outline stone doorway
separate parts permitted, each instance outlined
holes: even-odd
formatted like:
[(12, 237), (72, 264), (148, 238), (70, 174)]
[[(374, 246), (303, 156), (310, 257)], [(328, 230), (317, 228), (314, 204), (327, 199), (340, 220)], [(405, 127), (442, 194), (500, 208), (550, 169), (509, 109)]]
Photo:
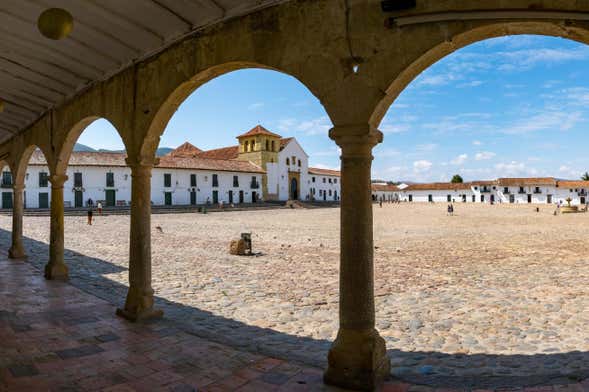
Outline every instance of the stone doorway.
[(298, 185), (296, 177), (291, 179), (290, 187), (291, 195), (290, 193), (290, 198), (293, 200), (298, 200)]
[(289, 172), (289, 183), (288, 181), (289, 188), (288, 199), (293, 200), (297, 200), (299, 199), (300, 189), (299, 190), (300, 182), (300, 173), (298, 172)]

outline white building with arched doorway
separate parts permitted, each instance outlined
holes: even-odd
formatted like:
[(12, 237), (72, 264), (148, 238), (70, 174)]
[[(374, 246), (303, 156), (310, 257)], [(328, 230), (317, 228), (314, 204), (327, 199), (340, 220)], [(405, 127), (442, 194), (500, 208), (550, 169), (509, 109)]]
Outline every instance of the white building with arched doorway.
[[(151, 188), (151, 201), (153, 205), (247, 204), (263, 201), (285, 201), (294, 199), (304, 201), (338, 201), (340, 197), (340, 172), (336, 171), (309, 167), (307, 154), (294, 137), (284, 138), (258, 125), (251, 130), (237, 137), (240, 145), (204, 151), (187, 142), (162, 157), (152, 171)], [(126, 166), (126, 153), (110, 152), (75, 152), (71, 154), (66, 173), (68, 179), (64, 185), (64, 204), (65, 208), (87, 206), (90, 199), (95, 206), (99, 201), (104, 206), (129, 206), (131, 198), (131, 170)], [(49, 208), (51, 200), (51, 186), (47, 164), (41, 150), (35, 150), (32, 155), (25, 175), (24, 208)], [(12, 180), (9, 170), (5, 167), (2, 179), (2, 208), (12, 208)]]

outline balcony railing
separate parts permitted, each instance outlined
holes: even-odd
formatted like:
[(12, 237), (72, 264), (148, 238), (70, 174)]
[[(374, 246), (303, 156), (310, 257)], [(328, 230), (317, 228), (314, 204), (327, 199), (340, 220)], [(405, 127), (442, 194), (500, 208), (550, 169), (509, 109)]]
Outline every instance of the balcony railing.
[(2, 181), (0, 184), (0, 188), (12, 188), (13, 186), (12, 182), (6, 182)]
[(543, 192), (540, 190), (534, 190), (534, 192), (532, 193), (536, 194), (540, 194)]
[(260, 186), (261, 185), (257, 182), (251, 182), (250, 186), (252, 190), (253, 189), (258, 189)]
[(503, 194), (509, 194), (512, 193), (508, 190), (503, 190)]
[(491, 189), (485, 188), (486, 189), (481, 189), (480, 192), (483, 193), (491, 193)]
[(519, 194), (526, 194), (527, 192), (523, 190), (519, 190), (518, 193)]

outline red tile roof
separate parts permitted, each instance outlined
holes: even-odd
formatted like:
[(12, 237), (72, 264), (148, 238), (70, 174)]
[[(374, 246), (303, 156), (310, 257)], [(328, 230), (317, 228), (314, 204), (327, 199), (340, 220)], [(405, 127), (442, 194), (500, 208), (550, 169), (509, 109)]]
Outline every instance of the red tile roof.
[[(125, 159), (126, 159), (126, 154), (122, 153), (108, 152), (72, 152), (68, 165), (69, 166), (108, 166), (123, 167), (127, 166)], [(29, 163), (29, 165), (44, 166), (48, 164), (43, 154), (40, 150), (35, 150), (31, 156)]]
[[(411, 184), (407, 187), (402, 190), (404, 191), (410, 191), (433, 190), (469, 190), (473, 183), (449, 183), (445, 182), (443, 183), (429, 183)], [(479, 182), (475, 183), (479, 185)]]
[(563, 188), (589, 188), (589, 181), (575, 180), (558, 180), (557, 182), (557, 186)]
[[(176, 157), (167, 155), (160, 158), (160, 163), (155, 167), (162, 168), (193, 169), (198, 170), (227, 171), (236, 172), (259, 173), (264, 173), (264, 170), (250, 161), (224, 160), (195, 157)], [(103, 166), (126, 167), (126, 154), (120, 153), (94, 152), (73, 152), (70, 157), (68, 166)], [(29, 165), (46, 165), (46, 161), (43, 155), (40, 151), (35, 151), (32, 155)]]
[(216, 159), (233, 160), (238, 158), (239, 152), (239, 146), (232, 146), (210, 150), (204, 151), (197, 155), (199, 158), (210, 159)]
[(168, 154), (166, 155), (177, 157), (193, 157), (203, 152), (203, 151), (188, 142), (185, 142), (185, 143), (175, 149)]
[[(237, 159), (239, 154), (239, 146), (229, 146), (231, 147), (226, 147), (210, 150), (202, 151), (196, 155), (201, 158), (214, 159)], [(295, 138), (290, 137), (288, 138), (280, 138), (280, 151), (292, 140)]]
[(282, 151), (285, 146), (293, 139), (294, 139), (293, 137), (290, 137), (286, 138), (282, 138), (280, 141), (280, 149), (278, 150)]
[(497, 180), (481, 180), (479, 181), (471, 181), (470, 184), (474, 186), (484, 186), (497, 185)]
[(497, 181), (498, 184), (502, 186), (516, 186), (537, 185), (543, 185), (556, 186), (556, 179), (552, 177), (542, 177), (540, 178), (499, 178)]
[(272, 132), (271, 132), (262, 126), (260, 125), (256, 125), (256, 126), (247, 132), (241, 135), (237, 136), (238, 140), (240, 138), (258, 135), (265, 135), (274, 137), (281, 138), (281, 136)]
[(384, 192), (394, 192), (399, 191), (399, 189), (396, 185), (388, 184), (373, 184), (372, 183), (371, 188), (373, 192), (379, 191)]
[(260, 173), (265, 173), (265, 171), (260, 167), (249, 161), (218, 159), (195, 157), (173, 157), (165, 156), (160, 158), (160, 162), (156, 167), (163, 168), (190, 169), (237, 172)]
[(325, 169), (309, 167), (308, 169), (308, 173), (311, 174), (320, 175), (331, 176), (335, 176), (339, 177), (341, 176), (341, 172), (340, 171)]

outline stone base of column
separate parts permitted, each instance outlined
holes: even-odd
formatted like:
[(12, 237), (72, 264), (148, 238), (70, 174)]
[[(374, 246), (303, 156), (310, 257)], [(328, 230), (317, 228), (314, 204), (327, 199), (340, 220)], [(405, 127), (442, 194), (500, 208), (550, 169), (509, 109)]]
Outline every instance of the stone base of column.
[(119, 308), (115, 311), (117, 315), (133, 322), (143, 321), (151, 319), (163, 317), (163, 311), (159, 309), (154, 308), (153, 292), (150, 288), (147, 292), (144, 290), (135, 290), (130, 287), (126, 300), (124, 308)]
[(65, 281), (69, 279), (68, 271), (68, 267), (63, 263), (55, 263), (49, 262), (45, 267), (45, 273), (44, 275), (46, 279), (51, 280), (60, 280)]
[(117, 316), (124, 318), (132, 322), (139, 322), (154, 319), (163, 318), (163, 310), (151, 308), (152, 309), (145, 309), (139, 312), (134, 312), (119, 308), (117, 308), (116, 313)]
[(16, 248), (12, 247), (11, 247), (8, 252), (8, 257), (12, 259), (25, 259), (28, 257), (27, 256), (23, 248), (19, 247)]
[(349, 330), (340, 328), (337, 337), (328, 353), (328, 367), (324, 375), (324, 383), (356, 390), (375, 390), (390, 374), (390, 361), (386, 354), (386, 346), (384, 340), (375, 329), (367, 330)]

